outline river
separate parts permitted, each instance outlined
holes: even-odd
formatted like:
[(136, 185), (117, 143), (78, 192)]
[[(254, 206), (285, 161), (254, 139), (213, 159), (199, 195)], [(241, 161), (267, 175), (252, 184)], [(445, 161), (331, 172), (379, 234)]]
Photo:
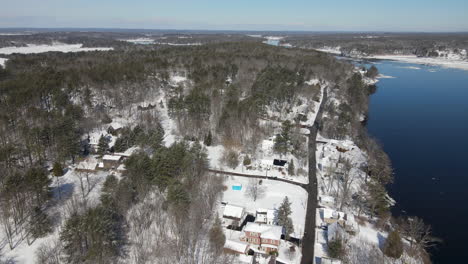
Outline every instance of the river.
[(390, 195), (398, 202), (393, 209), (393, 215), (416, 215), (432, 226), (434, 235), (445, 241), (431, 252), (434, 263), (468, 263), (468, 229), (465, 225), (468, 219), (468, 71), (387, 61), (376, 61), (375, 65), (382, 74), (396, 77), (381, 79), (377, 86), (377, 91), (370, 99), (368, 131), (381, 142), (392, 161), (395, 173), (395, 182), (388, 188)]

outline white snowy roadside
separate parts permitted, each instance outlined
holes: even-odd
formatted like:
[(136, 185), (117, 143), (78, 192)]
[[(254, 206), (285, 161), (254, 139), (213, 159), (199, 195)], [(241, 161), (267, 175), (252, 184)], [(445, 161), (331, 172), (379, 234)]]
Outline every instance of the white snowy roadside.
[(82, 48), (83, 44), (57, 44), (50, 45), (41, 45), (29, 44), (25, 47), (13, 47), (15, 46), (0, 48), (0, 54), (10, 55), (15, 53), (26, 54), (31, 54), (49, 52), (71, 52), (94, 51), (108, 51), (114, 49), (111, 47), (98, 47)]
[[(223, 201), (234, 205), (243, 206), (247, 212), (254, 215), (257, 209), (261, 208), (270, 209), (278, 209), (285, 197), (287, 195), (289, 200), (292, 204), (291, 205), (292, 212), (291, 217), (293, 221), (295, 236), (302, 237), (304, 232), (308, 193), (302, 188), (296, 185), (277, 181), (262, 179), (262, 186), (265, 191), (263, 196), (258, 197), (256, 201), (255, 201), (247, 195), (246, 190), (249, 183), (249, 178), (233, 176), (226, 177), (225, 184), (227, 188), (223, 193)], [(232, 190), (232, 184), (242, 184), (242, 190)], [(223, 215), (221, 211), (219, 215)]]

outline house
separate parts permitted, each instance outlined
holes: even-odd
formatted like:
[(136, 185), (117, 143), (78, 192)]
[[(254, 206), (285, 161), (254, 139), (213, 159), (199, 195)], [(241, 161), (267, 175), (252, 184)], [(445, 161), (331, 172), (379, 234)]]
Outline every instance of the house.
[(256, 215), (255, 222), (257, 223), (261, 223), (271, 225), (276, 225), (276, 211), (272, 209), (264, 209), (260, 208), (256, 210)]
[(244, 228), (244, 235), (240, 239), (240, 240), (257, 246), (259, 250), (263, 251), (267, 253), (273, 252), (277, 252), (280, 244), (282, 233), (283, 235), (283, 227), (275, 225), (269, 225), (265, 224), (248, 222)]
[(325, 195), (321, 195), (320, 197), (319, 195), (319, 205), (321, 206), (330, 207), (334, 207), (335, 203), (335, 199), (334, 197)]
[(224, 251), (225, 253), (238, 254), (243, 254), (247, 255), (249, 251), (250, 247), (250, 245), (245, 243), (240, 242), (227, 239), (226, 240), (224, 247)]
[(244, 208), (239, 206), (227, 204), (224, 208), (223, 215), (223, 225), (226, 226), (239, 227), (245, 219), (246, 215)]
[(76, 171), (81, 172), (87, 172), (89, 173), (94, 172), (97, 170), (98, 162), (96, 159), (92, 158), (87, 158), (78, 164), (76, 168)]
[(122, 156), (114, 155), (104, 155), (102, 159), (102, 164), (103, 162), (104, 169), (114, 169), (118, 167), (122, 159)]
[(314, 245), (314, 259), (313, 263), (316, 264), (341, 264), (341, 262), (342, 261), (331, 258), (329, 255), (327, 243), (325, 238), (326, 234), (325, 235), (326, 231), (321, 230), (317, 230), (316, 237), (316, 242)]
[(112, 134), (116, 134), (120, 133), (121, 129), (122, 131), (123, 125), (119, 123), (112, 123), (108, 128), (108, 130), (107, 128), (108, 133)]
[(262, 159), (261, 162), (261, 167), (265, 169), (270, 170), (272, 168), (273, 164), (273, 160), (267, 159)]
[(326, 208), (321, 208), (320, 211), (320, 215), (323, 221), (328, 224), (333, 224), (331, 223), (337, 222), (341, 225), (344, 226), (347, 219), (347, 217), (345, 213), (336, 211), (332, 209)]

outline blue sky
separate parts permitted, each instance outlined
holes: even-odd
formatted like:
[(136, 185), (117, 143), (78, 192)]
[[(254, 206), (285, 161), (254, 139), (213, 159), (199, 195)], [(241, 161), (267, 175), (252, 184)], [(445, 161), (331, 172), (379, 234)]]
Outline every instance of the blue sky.
[(468, 31), (468, 0), (395, 0), (391, 1), (375, 0), (291, 0), (287, 1), (273, 0), (199, 0), (169, 0), (163, 1), (153, 0), (6, 0), (0, 0), (0, 27), (89, 27), (167, 29), (208, 29), (241, 30), (275, 30), (346, 31)]

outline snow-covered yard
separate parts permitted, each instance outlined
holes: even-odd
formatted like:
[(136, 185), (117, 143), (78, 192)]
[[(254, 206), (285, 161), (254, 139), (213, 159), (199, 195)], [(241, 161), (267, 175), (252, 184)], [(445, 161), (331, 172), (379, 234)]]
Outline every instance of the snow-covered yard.
[(5, 64), (8, 59), (6, 58), (0, 58), (0, 65), (1, 67), (5, 67)]
[(28, 44), (24, 47), (15, 47), (13, 46), (0, 48), (0, 54), (10, 55), (16, 53), (24, 54), (28, 54), (48, 52), (66, 52), (64, 53), (70, 52), (93, 51), (108, 51), (114, 49), (110, 47), (90, 47), (84, 48), (82, 44), (69, 44), (55, 43), (52, 45), (42, 45)]
[[(254, 216), (257, 209), (261, 208), (270, 209), (278, 209), (286, 195), (291, 203), (292, 212), (291, 217), (293, 221), (294, 229), (294, 237), (302, 238), (304, 231), (306, 210), (308, 193), (301, 187), (291, 184), (270, 180), (263, 179), (261, 186), (264, 190), (264, 194), (259, 196), (255, 202), (248, 194), (247, 188), (250, 183), (251, 179), (243, 177), (233, 176), (227, 176), (224, 184), (227, 188), (223, 193), (222, 201), (227, 203), (244, 207), (246, 211)], [(242, 184), (242, 190), (233, 190), (231, 186), (237, 184)], [(222, 209), (220, 206), (219, 215), (222, 215)]]

